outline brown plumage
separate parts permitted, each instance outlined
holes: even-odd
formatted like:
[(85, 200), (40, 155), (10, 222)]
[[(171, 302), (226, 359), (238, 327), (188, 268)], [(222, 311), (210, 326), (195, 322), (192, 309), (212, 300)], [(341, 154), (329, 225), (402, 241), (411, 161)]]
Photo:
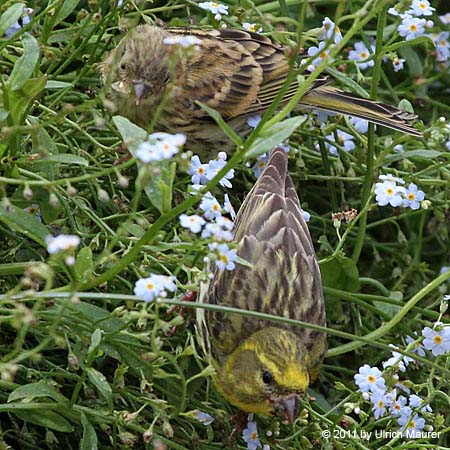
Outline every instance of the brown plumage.
[[(255, 311), (308, 322), (325, 326), (326, 320), (320, 272), (309, 232), (301, 211), (299, 200), (288, 172), (287, 157), (282, 148), (275, 148), (265, 169), (243, 203), (236, 218), (235, 241), (237, 245), (237, 254), (250, 263), (253, 267), (237, 264), (234, 271), (214, 269), (214, 276), (207, 286), (202, 286), (200, 302)], [(257, 399), (275, 402), (270, 395), (278, 398), (283, 392), (290, 398), (316, 379), (325, 351), (327, 337), (324, 333), (291, 325), (226, 313), (198, 309), (198, 324), (206, 353), (210, 354), (217, 371), (216, 383), (224, 396), (231, 402), (246, 410), (255, 410)], [(260, 387), (263, 393), (257, 393), (261, 374), (269, 366), (277, 383), (264, 398), (265, 386)], [(246, 356), (238, 363), (241, 354)]]
[[(144, 24), (132, 30), (109, 55), (100, 66), (103, 80), (117, 109), (116, 113), (123, 115), (145, 128), (150, 124), (163, 97), (166, 101), (156, 126), (156, 131), (179, 132), (187, 135), (187, 147), (196, 150), (230, 150), (234, 146), (206, 112), (198, 105), (197, 101), (217, 110), (239, 134), (244, 135), (251, 130), (246, 123), (248, 116), (264, 112), (274, 100), (289, 73), (290, 67), (283, 46), (259, 34), (237, 30), (200, 30), (173, 28), (164, 29)], [(357, 116), (387, 127), (417, 136), (422, 135), (410, 124), (416, 119), (415, 115), (386, 104), (368, 100), (346, 93), (328, 85), (330, 79), (323, 77), (316, 80), (299, 103), (299, 109), (318, 109)], [(202, 40), (196, 51), (181, 55), (174, 46), (163, 43), (164, 38), (184, 35), (194, 36)], [(294, 81), (285, 94), (282, 104), (287, 102), (297, 91), (297, 82)]]

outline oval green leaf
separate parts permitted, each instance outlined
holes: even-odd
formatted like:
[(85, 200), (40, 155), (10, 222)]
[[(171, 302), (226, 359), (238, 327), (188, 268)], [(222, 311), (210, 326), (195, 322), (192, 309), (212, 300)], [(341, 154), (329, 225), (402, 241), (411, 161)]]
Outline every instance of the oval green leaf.
[(247, 157), (256, 157), (271, 150), (289, 137), (306, 119), (304, 116), (296, 116), (277, 123), (269, 127), (263, 127), (259, 135), (255, 140), (246, 154)]
[(21, 16), (23, 12), (25, 5), (24, 3), (16, 3), (6, 10), (0, 17), (0, 36), (3, 36), (6, 30), (12, 26)]
[(23, 54), (16, 62), (7, 83), (11, 90), (15, 91), (21, 88), (24, 84), (32, 75), (36, 67), (39, 57), (39, 45), (36, 39), (29, 34), (25, 34), (22, 36), (23, 50)]
[(106, 401), (110, 410), (113, 408), (112, 390), (106, 378), (102, 373), (91, 367), (86, 369), (88, 377), (90, 381), (95, 387), (99, 393)]

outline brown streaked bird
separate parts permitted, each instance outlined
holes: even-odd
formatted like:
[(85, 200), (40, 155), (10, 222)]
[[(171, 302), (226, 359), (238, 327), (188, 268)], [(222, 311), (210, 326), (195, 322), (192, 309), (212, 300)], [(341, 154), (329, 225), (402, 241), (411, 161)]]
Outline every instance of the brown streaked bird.
[[(155, 130), (173, 133), (184, 133), (187, 137), (186, 148), (194, 150), (215, 151), (234, 149), (234, 145), (209, 116), (196, 102), (201, 102), (218, 111), (234, 130), (244, 136), (252, 129), (245, 123), (249, 116), (263, 113), (273, 101), (287, 77), (290, 69), (285, 47), (257, 33), (232, 29), (202, 30), (175, 28), (164, 29), (149, 25), (141, 25), (130, 31), (100, 65), (102, 78), (118, 114), (122, 115), (144, 128), (149, 126), (157, 108), (167, 92), (168, 96)], [(328, 77), (321, 77), (315, 81), (299, 102), (298, 108), (305, 110), (320, 110), (356, 116), (386, 127), (416, 136), (422, 136), (411, 124), (417, 116), (389, 105), (365, 99), (330, 86)], [(175, 51), (173, 45), (163, 43), (164, 39), (176, 36), (196, 36), (200, 41), (197, 50), (179, 58), (176, 65), (172, 64)], [(281, 105), (287, 103), (297, 90), (297, 80), (287, 90)]]
[[(236, 218), (235, 241), (237, 245), (237, 255), (250, 263), (251, 267), (237, 263), (234, 271), (213, 269), (213, 278), (201, 287), (199, 301), (210, 304), (239, 308), (303, 321), (326, 327), (326, 317), (320, 272), (308, 228), (303, 217), (298, 197), (288, 171), (288, 160), (285, 151), (279, 146), (272, 153), (266, 167), (243, 203)], [(265, 414), (280, 413), (285, 421), (291, 423), (295, 420), (298, 408), (298, 402), (309, 386), (318, 376), (326, 348), (326, 337), (325, 333), (288, 324), (223, 312), (209, 311), (197, 308), (197, 329), (203, 349), (215, 369), (214, 381), (219, 391), (226, 400), (244, 411)]]

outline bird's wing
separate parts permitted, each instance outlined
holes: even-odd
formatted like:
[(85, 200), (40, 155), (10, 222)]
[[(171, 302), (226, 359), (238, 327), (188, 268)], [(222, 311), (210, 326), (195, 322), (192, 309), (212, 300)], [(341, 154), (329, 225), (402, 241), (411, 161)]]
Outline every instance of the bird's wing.
[[(267, 37), (255, 33), (239, 30), (226, 29), (222, 30), (212, 30), (169, 28), (165, 31), (175, 34), (190, 35), (198, 37), (202, 40), (202, 51), (194, 53), (187, 63), (183, 81), (184, 85), (193, 96), (193, 101), (197, 100), (217, 110), (224, 117), (229, 119), (238, 116), (263, 112), (274, 100), (285, 82), (290, 70), (290, 65), (285, 53), (286, 47), (272, 41)], [(297, 80), (293, 80), (287, 89), (280, 104), (283, 104), (290, 100), (298, 88)], [(329, 82), (327, 77), (321, 77), (314, 82), (313, 89)], [(197, 115), (205, 115), (204, 111), (198, 110)]]
[(229, 29), (222, 29), (218, 30), (214, 29), (207, 30), (201, 29), (168, 28), (167, 31), (176, 34), (186, 34), (196, 36), (200, 38), (207, 38), (228, 43), (238, 43), (248, 51), (263, 71), (263, 78), (262, 82), (266, 83), (270, 81), (286, 75), (289, 71), (289, 64), (285, 54), (286, 47), (273, 41), (267, 37), (256, 33), (241, 30)]
[[(341, 114), (347, 114), (364, 119), (389, 128), (421, 137), (422, 133), (412, 126), (411, 122), (417, 119), (417, 115), (380, 102), (365, 99), (353, 94), (342, 91), (329, 85), (332, 79), (326, 76), (319, 76), (301, 99), (299, 103), (299, 109), (313, 110), (318, 109)], [(289, 62), (286, 53), (286, 47), (271, 41), (269, 38), (253, 33), (234, 30), (224, 30), (219, 36), (223, 39), (234, 39), (246, 47), (263, 69), (263, 80), (256, 101), (245, 110), (245, 114), (250, 114), (262, 112), (270, 106), (285, 83), (290, 70)], [(286, 90), (280, 102), (280, 106), (284, 105), (294, 96), (298, 89), (298, 81), (294, 78)]]
[[(203, 78), (203, 68), (195, 65), (217, 57), (215, 51), (218, 47), (217, 58), (217, 65), (211, 69), (211, 74), (204, 79), (203, 83), (211, 83), (216, 89), (202, 89), (206, 84), (193, 82), (192, 86), (198, 88), (199, 100), (218, 110), (225, 118), (230, 119), (238, 116), (263, 113), (273, 102), (286, 82), (290, 70), (299, 71), (294, 67), (290, 67), (285, 47), (260, 34), (239, 30), (207, 30), (169, 29), (172, 33), (191, 34), (204, 38), (206, 49), (211, 49), (211, 53), (199, 53), (200, 60), (189, 66), (193, 78)], [(298, 108), (305, 110), (320, 110), (355, 116), (397, 130), (417, 136), (423, 135), (410, 124), (416, 119), (416, 115), (382, 103), (365, 99), (329, 86), (331, 79), (325, 76), (319, 76), (299, 102)], [(294, 77), (287, 87), (280, 102), (281, 107), (294, 96), (298, 89), (298, 80)], [(229, 64), (231, 69), (227, 72), (222, 69)], [(206, 116), (202, 110), (197, 117)], [(232, 59), (227, 59), (230, 53)]]
[[(215, 271), (213, 279), (203, 293), (203, 301), (214, 304), (236, 307), (324, 325), (326, 321), (320, 273), (309, 232), (301, 212), (299, 201), (293, 185), (287, 171), (287, 158), (283, 150), (279, 148), (274, 150), (266, 168), (245, 200), (238, 214), (236, 221), (235, 239), (238, 243), (238, 255), (252, 264), (252, 268), (237, 263), (235, 271)], [(215, 341), (213, 347), (219, 353), (216, 357), (229, 353), (254, 332), (274, 324), (264, 320), (216, 312), (207, 312), (207, 323), (210, 337)], [(307, 349), (318, 355), (312, 359), (317, 360), (322, 357), (325, 347), (325, 336), (315, 331), (279, 324), (283, 328), (288, 329), (301, 337)]]
[(193, 115), (200, 118), (209, 116), (196, 105), (196, 100), (218, 111), (224, 118), (228, 119), (243, 114), (249, 106), (255, 102), (263, 80), (263, 70), (250, 51), (238, 41), (221, 39), (217, 36), (215, 30), (201, 30), (179, 29), (172, 28), (165, 31), (174, 34), (186, 34), (196, 36), (201, 39), (201, 51), (194, 52), (187, 60), (185, 64), (185, 70), (179, 74), (177, 83), (183, 86), (183, 92), (189, 92), (189, 105), (185, 105), (193, 111)]

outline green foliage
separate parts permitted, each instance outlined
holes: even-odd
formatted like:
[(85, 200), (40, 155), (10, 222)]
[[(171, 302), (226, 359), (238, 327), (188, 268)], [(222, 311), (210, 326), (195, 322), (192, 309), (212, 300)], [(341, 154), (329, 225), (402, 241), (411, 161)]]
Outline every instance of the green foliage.
[(22, 15), (25, 4), (23, 3), (17, 2), (5, 10), (0, 17), (0, 35), (4, 35), (5, 31), (11, 27)]
[[(104, 97), (97, 66), (123, 35), (125, 28), (158, 20), (181, 26), (217, 27), (221, 24), (195, 2), (176, 0), (172, 2), (126, 1), (121, 8), (113, 1), (56, 0), (23, 4), (7, 0), (0, 8), (0, 448), (81, 449), (167, 448), (176, 450), (246, 448), (238, 431), (236, 442), (228, 443), (233, 427), (230, 418), (236, 411), (222, 399), (211, 381), (212, 371), (197, 347), (191, 306), (183, 296), (207, 279), (208, 271), (202, 259), (209, 254), (208, 241), (179, 226), (179, 214), (197, 214), (200, 196), (189, 193), (188, 154), (160, 164), (146, 165), (135, 159), (137, 147), (149, 134), (120, 115)], [(450, 272), (440, 274), (442, 266), (450, 266), (449, 227), (450, 184), (448, 120), (438, 119), (448, 114), (448, 67), (436, 61), (435, 48), (429, 38), (401, 39), (383, 1), (324, 2), (260, 1), (229, 2), (229, 14), (220, 21), (230, 28), (256, 21), (268, 35), (284, 43), (308, 47), (315, 46), (325, 15), (338, 22), (345, 40), (331, 51), (334, 59), (321, 67), (345, 90), (415, 110), (423, 121), (424, 140), (382, 130), (361, 134), (342, 116), (321, 125), (293, 111), (294, 105), (282, 105), (267, 116), (247, 139), (240, 138), (213, 109), (201, 105), (238, 147), (219, 175), (205, 188), (219, 198), (227, 191), (236, 210), (256, 177), (246, 164), (287, 139), (291, 148), (290, 169), (304, 208), (311, 213), (310, 230), (321, 262), (329, 326), (329, 350), (319, 382), (310, 393), (317, 401), (304, 400), (298, 420), (291, 428), (277, 418), (257, 417), (260, 439), (272, 449), (325, 448), (367, 449), (448, 448), (448, 356), (419, 358), (404, 340), (439, 321), (450, 323), (442, 297), (447, 291)], [(402, 379), (434, 408), (424, 416), (441, 436), (416, 442), (397, 438), (360, 439), (358, 432), (398, 428), (392, 416), (374, 420), (370, 406), (355, 392), (354, 375), (363, 364), (378, 365), (390, 357), (390, 343), (416, 358), (418, 370), (409, 367)], [(372, 190), (379, 174), (391, 173), (419, 186), (428, 201), (418, 210), (377, 206)], [(165, 303), (146, 303), (132, 295), (135, 281), (152, 273), (177, 276), (177, 293)], [(355, 62), (349, 62), (347, 48), (362, 40), (368, 45), (377, 34), (383, 39), (374, 56), (375, 68), (363, 72)], [(60, 233), (80, 236), (80, 247), (49, 256), (45, 237)], [(325, 145), (341, 130), (354, 134), (356, 149), (347, 153), (337, 144), (337, 156), (330, 155)], [(29, 23), (8, 38), (4, 34), (18, 21), (22, 25), (24, 6), (35, 8)], [(233, 189), (218, 188), (219, 178), (234, 168)], [(331, 213), (347, 213), (352, 207), (357, 211), (350, 222), (333, 220)], [(206, 411), (216, 419), (209, 427), (196, 420), (198, 411)], [(394, 73), (391, 61), (396, 57), (405, 58), (405, 70)], [(390, 17), (387, 26), (381, 28), (382, 18)]]
[(322, 277), (323, 285), (349, 292), (357, 292), (360, 290), (360, 286), (358, 269), (355, 263), (352, 259), (340, 255), (337, 256), (322, 262), (320, 268)]
[[(150, 171), (143, 171), (139, 179), (140, 184), (143, 186), (143, 189), (152, 205), (162, 214), (171, 211), (173, 182), (175, 177), (176, 164), (171, 162), (166, 162), (158, 167), (157, 173)], [(134, 124), (124, 117), (118, 116), (114, 116), (113, 120), (124, 142), (132, 155), (136, 157), (136, 151), (138, 147), (147, 137), (147, 132)], [(139, 163), (141, 167), (146, 166), (142, 163)]]
[(247, 157), (255, 157), (260, 155), (269, 151), (280, 143), (286, 140), (296, 129), (300, 127), (303, 122), (305, 122), (306, 118), (301, 116), (290, 118), (270, 126), (263, 126), (258, 136), (254, 141), (247, 153)]

